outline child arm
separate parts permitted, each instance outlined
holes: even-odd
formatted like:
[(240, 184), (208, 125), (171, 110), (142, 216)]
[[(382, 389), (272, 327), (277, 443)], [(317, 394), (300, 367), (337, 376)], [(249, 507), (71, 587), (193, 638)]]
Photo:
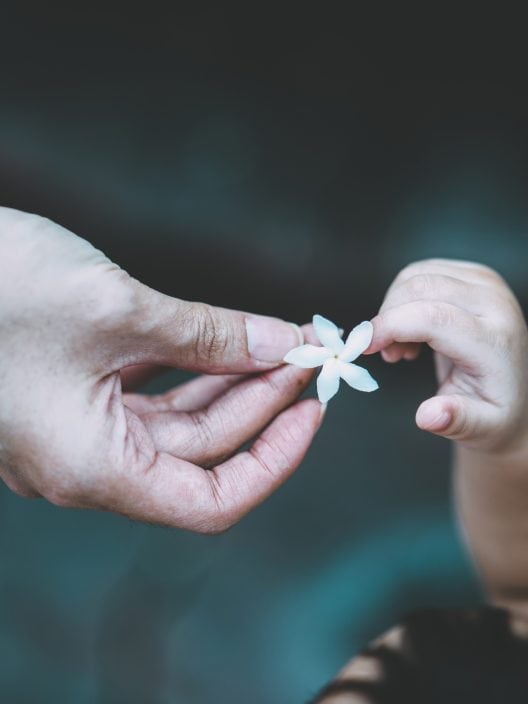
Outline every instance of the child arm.
[(424, 401), (417, 410), (416, 421), (420, 428), (452, 440), (455, 444), (455, 485), (457, 505), (468, 543), (492, 602), (528, 613), (528, 334), (523, 314), (515, 297), (503, 279), (489, 268), (472, 263), (446, 260), (429, 260), (409, 265), (401, 272), (389, 289), (379, 313), (374, 320), (374, 338), (367, 353), (380, 352), (387, 362), (416, 358), (422, 342), (434, 349), (439, 388), (435, 396)]

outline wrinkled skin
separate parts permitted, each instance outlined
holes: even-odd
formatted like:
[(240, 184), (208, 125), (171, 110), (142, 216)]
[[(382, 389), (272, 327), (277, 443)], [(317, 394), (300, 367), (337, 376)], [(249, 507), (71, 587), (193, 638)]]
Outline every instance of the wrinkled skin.
[[(273, 492), (300, 464), (322, 420), (321, 405), (315, 400), (297, 401), (311, 379), (311, 372), (278, 365), (286, 351), (300, 342), (298, 332), (288, 323), (171, 298), (142, 285), (82, 239), (46, 219), (0, 207), (0, 476), (12, 490), (28, 498), (41, 496), (61, 506), (103, 509), (123, 513), (133, 518), (209, 533), (225, 530)], [(158, 364), (207, 374), (157, 397), (127, 393), (127, 389), (148, 376)], [(276, 361), (263, 361), (251, 354), (246, 322), (251, 319), (253, 326), (275, 326), (270, 337), (277, 348)], [(242, 445), (256, 438), (249, 452), (237, 452)]]

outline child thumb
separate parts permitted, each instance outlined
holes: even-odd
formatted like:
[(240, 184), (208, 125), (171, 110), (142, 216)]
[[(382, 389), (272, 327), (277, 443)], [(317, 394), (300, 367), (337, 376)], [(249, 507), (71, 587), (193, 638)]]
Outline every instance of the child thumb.
[(490, 430), (493, 426), (492, 409), (482, 402), (459, 394), (432, 397), (423, 402), (418, 409), (416, 415), (416, 422), (419, 428), (455, 441), (476, 442), (485, 439)]

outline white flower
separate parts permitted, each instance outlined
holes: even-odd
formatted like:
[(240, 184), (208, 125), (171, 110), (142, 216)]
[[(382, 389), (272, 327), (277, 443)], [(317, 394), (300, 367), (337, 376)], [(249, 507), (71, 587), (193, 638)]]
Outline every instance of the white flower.
[(370, 345), (373, 334), (373, 325), (368, 321), (362, 322), (351, 331), (345, 343), (341, 338), (341, 334), (336, 325), (330, 321), (319, 315), (314, 315), (313, 320), (314, 329), (322, 347), (306, 344), (293, 349), (283, 358), (285, 362), (304, 368), (313, 368), (323, 365), (317, 380), (317, 389), (320, 402), (325, 403), (331, 399), (338, 391), (341, 378), (353, 388), (361, 391), (370, 392), (378, 389), (378, 385), (366, 369), (351, 363), (361, 355)]

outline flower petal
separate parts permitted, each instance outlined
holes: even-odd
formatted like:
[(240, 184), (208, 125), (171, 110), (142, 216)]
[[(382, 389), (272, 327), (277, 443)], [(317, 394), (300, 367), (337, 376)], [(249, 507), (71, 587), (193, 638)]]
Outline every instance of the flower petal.
[(320, 315), (313, 315), (313, 323), (316, 334), (322, 345), (330, 349), (335, 355), (339, 355), (344, 350), (344, 343), (340, 337), (338, 328), (334, 323)]
[(353, 388), (360, 391), (369, 392), (377, 390), (380, 387), (367, 370), (357, 365), (340, 361), (337, 361), (340, 377), (349, 385)]
[(373, 334), (373, 327), (371, 321), (364, 321), (351, 330), (347, 339), (343, 350), (339, 356), (339, 359), (344, 362), (351, 362), (361, 355), (369, 346), (372, 340)]
[(317, 379), (317, 390), (320, 403), (327, 403), (337, 392), (339, 388), (340, 378), (339, 366), (337, 360), (333, 359), (329, 359), (324, 364), (320, 374)]
[(288, 352), (284, 359), (285, 362), (304, 368), (314, 368), (320, 366), (328, 359), (333, 356), (332, 351), (324, 347), (320, 347), (308, 344), (306, 344), (295, 348)]

